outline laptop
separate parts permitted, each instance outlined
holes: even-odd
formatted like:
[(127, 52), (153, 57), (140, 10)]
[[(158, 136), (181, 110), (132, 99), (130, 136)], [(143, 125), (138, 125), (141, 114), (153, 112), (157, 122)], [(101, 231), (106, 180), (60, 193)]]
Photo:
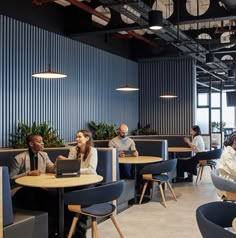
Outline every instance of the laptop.
[(77, 177), (80, 176), (80, 167), (81, 161), (80, 159), (76, 159), (70, 160), (72, 159), (67, 159), (65, 160), (57, 160), (56, 175), (57, 178), (73, 177)]

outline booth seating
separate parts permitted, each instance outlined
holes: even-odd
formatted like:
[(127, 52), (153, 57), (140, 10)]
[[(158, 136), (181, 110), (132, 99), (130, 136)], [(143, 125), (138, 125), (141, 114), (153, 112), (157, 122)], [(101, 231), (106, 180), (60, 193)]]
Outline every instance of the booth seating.
[(2, 211), (3, 226), (2, 235), (0, 232), (0, 237), (7, 238), (23, 237), (26, 238), (48, 238), (48, 216), (47, 212), (22, 210), (18, 209), (13, 211), (11, 195), (10, 183), (9, 178), (8, 168), (6, 167), (0, 167), (0, 174), (2, 190), (0, 194), (2, 202), (0, 205), (1, 206), (0, 211)]
[[(115, 149), (111, 148), (97, 148), (98, 154), (98, 158), (97, 173), (103, 177), (103, 183), (119, 180), (120, 179), (119, 174), (118, 157)], [(128, 204), (130, 200), (134, 199), (135, 189), (135, 180), (125, 180), (125, 184), (124, 191), (120, 198), (118, 199), (117, 204), (117, 211), (120, 212), (128, 208)], [(26, 150), (27, 149), (15, 149), (7, 150), (3, 149), (5, 150), (0, 150), (0, 166), (10, 166), (10, 160), (14, 158), (18, 154)], [(68, 156), (70, 147), (56, 147), (54, 148), (45, 148), (44, 151), (48, 153), (50, 159), (55, 162), (58, 155)]]
[[(191, 137), (190, 135), (141, 135), (139, 136), (131, 136), (132, 139), (137, 140), (145, 139), (146, 140), (166, 140), (167, 142), (167, 150), (168, 148), (169, 147), (188, 147), (188, 146), (184, 141), (184, 137), (192, 138)], [(176, 158), (191, 157), (191, 152), (176, 152), (175, 154)], [(172, 155), (167, 153), (167, 157), (166, 159), (174, 157)]]

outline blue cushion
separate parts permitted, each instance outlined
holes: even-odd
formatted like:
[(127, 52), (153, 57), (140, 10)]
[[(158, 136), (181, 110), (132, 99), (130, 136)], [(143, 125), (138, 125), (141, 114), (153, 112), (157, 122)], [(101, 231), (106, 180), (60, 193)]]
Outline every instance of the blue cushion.
[(6, 167), (2, 167), (2, 171), (3, 189), (3, 225), (4, 227), (13, 223), (13, 216), (12, 201), (11, 196), (10, 181), (9, 177), (8, 168)]

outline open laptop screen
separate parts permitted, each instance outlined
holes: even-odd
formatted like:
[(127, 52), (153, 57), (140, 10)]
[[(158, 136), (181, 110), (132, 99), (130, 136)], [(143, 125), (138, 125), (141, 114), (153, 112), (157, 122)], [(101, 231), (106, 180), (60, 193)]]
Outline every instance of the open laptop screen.
[(79, 159), (69, 160), (71, 159), (67, 159), (65, 160), (57, 160), (56, 175), (57, 178), (66, 177), (72, 177), (79, 176), (80, 174), (80, 168), (81, 160)]

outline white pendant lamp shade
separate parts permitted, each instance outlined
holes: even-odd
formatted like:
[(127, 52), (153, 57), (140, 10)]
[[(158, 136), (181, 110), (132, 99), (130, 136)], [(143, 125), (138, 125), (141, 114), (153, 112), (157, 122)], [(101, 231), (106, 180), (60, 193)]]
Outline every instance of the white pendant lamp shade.
[(128, 85), (129, 84), (121, 86), (117, 88), (116, 89), (116, 90), (121, 91), (137, 91), (140, 89), (134, 86)]
[(164, 94), (159, 96), (161, 97), (159, 98), (177, 98), (177, 96), (173, 94)]
[(49, 70), (47, 71), (35, 73), (32, 74), (32, 77), (41, 78), (49, 79), (53, 79), (64, 78), (68, 76), (62, 73), (56, 72)]

